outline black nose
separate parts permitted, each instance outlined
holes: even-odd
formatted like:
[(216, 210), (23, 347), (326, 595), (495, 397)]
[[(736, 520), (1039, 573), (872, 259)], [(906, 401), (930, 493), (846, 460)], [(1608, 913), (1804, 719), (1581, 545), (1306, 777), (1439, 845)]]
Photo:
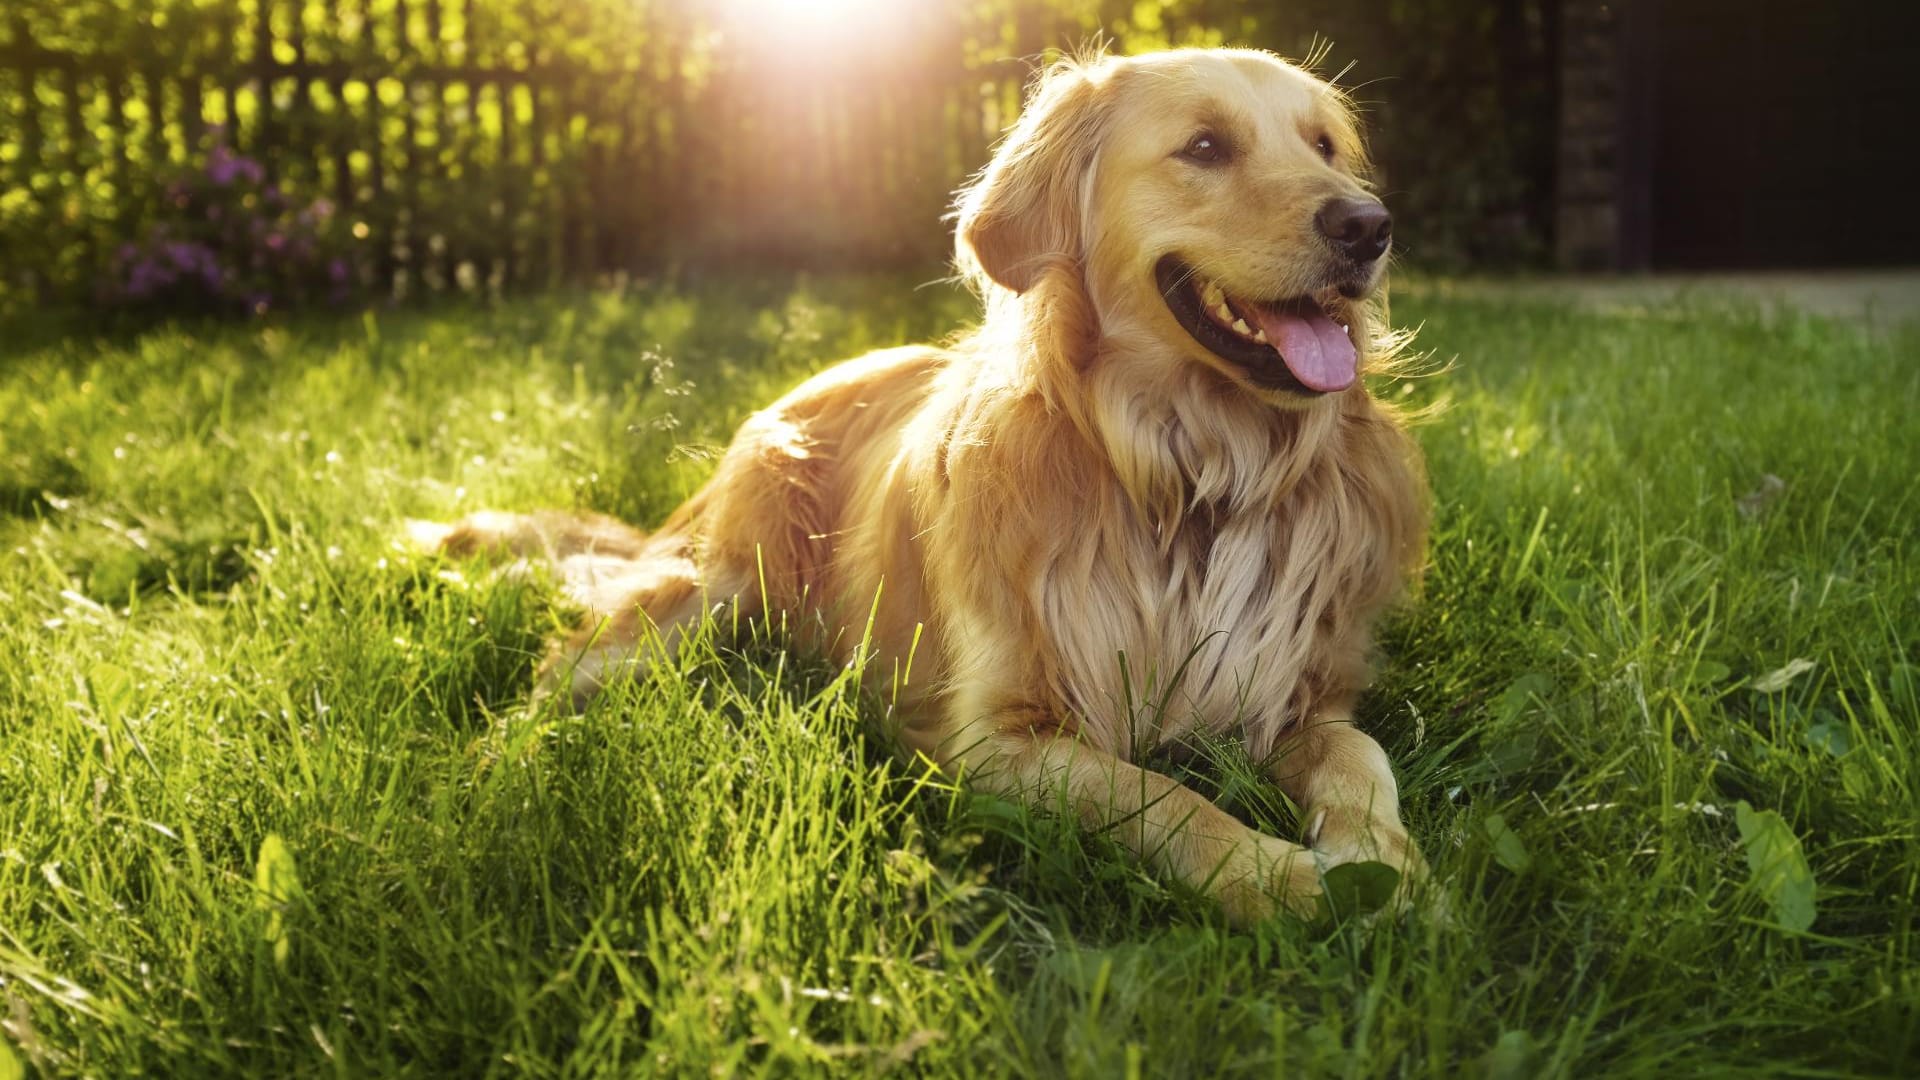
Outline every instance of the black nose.
[(1378, 259), (1390, 245), (1392, 217), (1382, 203), (1373, 198), (1341, 197), (1328, 200), (1317, 213), (1316, 220), (1320, 232), (1329, 239), (1337, 250), (1358, 262), (1365, 263)]

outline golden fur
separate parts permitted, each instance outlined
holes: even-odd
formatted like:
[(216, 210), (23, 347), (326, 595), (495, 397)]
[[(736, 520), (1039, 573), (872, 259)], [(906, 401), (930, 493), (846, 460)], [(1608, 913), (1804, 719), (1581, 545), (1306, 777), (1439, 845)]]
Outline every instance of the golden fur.
[[(1399, 819), (1395, 781), (1380, 748), (1349, 721), (1366, 676), (1371, 622), (1419, 565), (1425, 530), (1424, 480), (1412, 441), (1362, 384), (1318, 397), (1261, 388), (1181, 329), (1154, 283), (1155, 260), (1173, 252), (1234, 292), (1326, 294), (1361, 345), (1361, 367), (1377, 370), (1391, 350), (1372, 303), (1333, 298), (1313, 212), (1329, 198), (1364, 194), (1366, 168), (1357, 130), (1341, 96), (1325, 83), (1262, 52), (1190, 50), (1057, 64), (1038, 81), (1024, 115), (956, 205), (958, 261), (986, 301), (983, 326), (953, 346), (887, 349), (826, 370), (745, 422), (710, 482), (649, 536), (598, 516), (482, 514), (424, 535), (451, 553), (504, 552), (551, 560), (589, 617), (541, 670), (541, 688), (583, 703), (604, 684), (645, 664), (643, 642), (666, 643), (718, 603), (806, 610), (826, 649), (851, 656), (871, 621), (870, 663), (893, 679), (900, 743), (987, 788), (1074, 813), (1090, 828), (1108, 829), (1163, 872), (1216, 896), (1235, 920), (1314, 910), (1325, 866), (1371, 857), (1422, 870)], [(1145, 749), (1192, 734), (1236, 732), (1306, 816), (1308, 848), (1251, 830), (1186, 787), (1134, 763)], [(1174, 158), (1198, 126), (1223, 133), (1241, 153), (1231, 168), (1197, 169)]]

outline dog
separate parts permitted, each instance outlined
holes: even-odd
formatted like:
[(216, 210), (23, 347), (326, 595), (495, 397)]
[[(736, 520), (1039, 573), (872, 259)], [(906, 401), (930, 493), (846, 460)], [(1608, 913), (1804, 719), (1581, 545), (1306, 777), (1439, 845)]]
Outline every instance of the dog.
[[(1400, 904), (1426, 868), (1400, 819), (1396, 782), (1383, 749), (1351, 720), (1370, 668), (1370, 625), (1416, 578), (1424, 557), (1428, 494), (1421, 458), (1401, 419), (1364, 386), (1399, 350), (1382, 311), (1392, 218), (1370, 190), (1362, 136), (1344, 95), (1307, 71), (1258, 50), (1199, 49), (1057, 61), (1035, 80), (1020, 118), (955, 202), (957, 265), (984, 300), (981, 325), (947, 346), (890, 348), (828, 368), (745, 422), (707, 483), (650, 535), (594, 515), (484, 513), (415, 534), (440, 552), (549, 561), (587, 618), (541, 667), (538, 689), (582, 707), (613, 679), (632, 678), (722, 603), (749, 615), (801, 611), (819, 649), (876, 666), (892, 688), (898, 745), (985, 789), (1109, 832), (1159, 872), (1216, 899), (1233, 923), (1321, 911), (1325, 871), (1344, 862), (1382, 861), (1401, 871)], [(1150, 749), (1202, 735), (1236, 735), (1302, 813), (1304, 844), (1264, 835), (1140, 760)]]

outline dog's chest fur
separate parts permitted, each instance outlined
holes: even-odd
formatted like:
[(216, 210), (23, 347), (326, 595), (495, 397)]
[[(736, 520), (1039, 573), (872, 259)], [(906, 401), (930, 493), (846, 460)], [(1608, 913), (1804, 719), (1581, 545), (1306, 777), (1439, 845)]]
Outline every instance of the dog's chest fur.
[(1069, 704), (1084, 723), (1102, 726), (1118, 720), (1125, 727), (1106, 733), (1112, 744), (1138, 750), (1197, 731), (1220, 734), (1242, 726), (1285, 725), (1285, 710), (1317, 647), (1318, 618), (1284, 571), (1286, 529), (1267, 532), (1245, 515), (1221, 521), (1188, 520), (1173, 537), (1158, 536), (1142, 521), (1136, 529), (1107, 528), (1091, 539), (1089, 550), (1049, 578), (1044, 589), (1054, 614), (1047, 619)]
[(1375, 580), (1391, 563), (1376, 556), (1389, 540), (1368, 510), (1364, 492), (1353, 490), (1337, 468), (1311, 467), (1287, 477), (1291, 494), (1272, 500), (1228, 499), (1185, 504), (1158, 520), (1149, 512), (1113, 512), (1117, 492), (1104, 493), (1108, 511), (1086, 514), (1087, 529), (1064, 541), (1043, 581), (1043, 621), (1060, 665), (1056, 691), (1091, 733), (1127, 753), (1193, 734), (1242, 731), (1254, 752), (1263, 753), (1331, 683), (1363, 666), (1365, 618), (1391, 584)]

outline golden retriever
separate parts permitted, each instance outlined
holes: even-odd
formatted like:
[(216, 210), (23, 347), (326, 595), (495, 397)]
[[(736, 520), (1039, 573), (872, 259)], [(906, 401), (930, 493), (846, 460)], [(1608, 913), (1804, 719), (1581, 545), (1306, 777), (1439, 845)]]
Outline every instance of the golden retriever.
[[(1161, 872), (1215, 897), (1235, 922), (1318, 910), (1324, 869), (1347, 861), (1386, 860), (1410, 884), (1424, 868), (1399, 819), (1396, 783), (1382, 749), (1350, 721), (1368, 670), (1370, 624), (1419, 568), (1426, 534), (1425, 480), (1415, 445), (1359, 377), (1387, 362), (1394, 347), (1376, 309), (1392, 224), (1368, 186), (1363, 143), (1343, 96), (1325, 82), (1264, 52), (1218, 48), (1058, 62), (1037, 80), (1022, 116), (956, 204), (959, 267), (984, 297), (983, 325), (951, 346), (886, 349), (827, 369), (746, 421), (707, 484), (650, 536), (594, 515), (485, 513), (415, 534), (449, 554), (492, 553), (550, 560), (588, 617), (541, 669), (540, 688), (582, 705), (613, 678), (630, 677), (717, 604), (800, 612), (838, 658), (863, 657), (894, 688), (899, 744), (986, 788), (1108, 831)], [(1198, 733), (1236, 733), (1303, 814), (1306, 847), (1252, 830), (1192, 790), (1136, 763), (1144, 750)]]

